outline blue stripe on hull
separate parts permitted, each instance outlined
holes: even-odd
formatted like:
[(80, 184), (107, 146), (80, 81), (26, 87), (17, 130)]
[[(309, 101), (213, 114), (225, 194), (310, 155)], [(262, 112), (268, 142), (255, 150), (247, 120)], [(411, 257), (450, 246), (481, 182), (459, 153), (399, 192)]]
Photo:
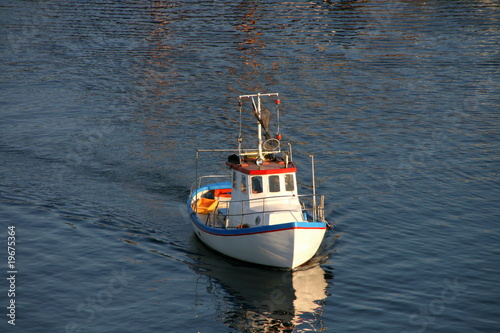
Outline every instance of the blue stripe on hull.
[(272, 232), (276, 232), (293, 229), (325, 229), (327, 228), (325, 223), (315, 222), (293, 222), (280, 224), (269, 226), (253, 227), (249, 228), (235, 229), (228, 229), (216, 228), (210, 227), (204, 224), (192, 213), (191, 218), (192, 220), (199, 229), (205, 232), (213, 235), (222, 236), (242, 236), (266, 233)]

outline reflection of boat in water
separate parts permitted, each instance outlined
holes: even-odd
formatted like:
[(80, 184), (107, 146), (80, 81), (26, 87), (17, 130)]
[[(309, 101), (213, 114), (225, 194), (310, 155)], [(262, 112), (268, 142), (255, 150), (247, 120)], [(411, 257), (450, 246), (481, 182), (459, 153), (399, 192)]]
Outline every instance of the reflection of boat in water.
[[(279, 123), (276, 138), (271, 138), (268, 129), (270, 112), (261, 108), (261, 97), (278, 95), (272, 94), (240, 95), (240, 117), (241, 113), (241, 99), (252, 99), (253, 113), (257, 119), (257, 149), (241, 149), (241, 119), (240, 124), (239, 148), (231, 150), (233, 154), (229, 156), (226, 164), (230, 171), (230, 181), (216, 182), (202, 184), (203, 180), (224, 177), (219, 175), (211, 175), (198, 178), (187, 202), (187, 208), (195, 233), (202, 241), (213, 249), (228, 256), (248, 262), (277, 267), (294, 268), (305, 263), (315, 255), (322, 241), (328, 225), (324, 218), (324, 196), (315, 194), (314, 179), (312, 196), (299, 195), (297, 190), (296, 167), (292, 159), (291, 144), (286, 151), (281, 149)], [(197, 150), (197, 167), (199, 151), (214, 152), (227, 151), (222, 149)], [(279, 120), (278, 105), (281, 103), (276, 99), (276, 113)]]
[[(223, 322), (231, 328), (244, 332), (292, 332), (309, 331), (313, 326), (320, 332), (323, 325), (322, 308), (327, 295), (328, 280), (332, 279), (333, 275), (325, 270), (317, 263), (312, 266), (304, 266), (299, 270), (291, 270), (271, 269), (261, 266), (249, 265), (229, 259), (224, 260), (210, 252), (203, 254), (207, 249), (199, 249), (200, 256), (196, 258), (197, 263), (193, 267), (199, 274), (209, 277), (211, 281), (209, 292), (215, 295), (220, 306), (217, 307)], [(196, 242), (195, 246), (204, 247), (201, 243)], [(221, 294), (220, 289), (224, 290)]]

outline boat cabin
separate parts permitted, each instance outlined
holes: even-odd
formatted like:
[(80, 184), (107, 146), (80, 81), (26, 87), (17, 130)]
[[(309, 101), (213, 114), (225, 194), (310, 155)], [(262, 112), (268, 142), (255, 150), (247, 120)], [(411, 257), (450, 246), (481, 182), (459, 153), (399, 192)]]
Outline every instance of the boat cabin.
[(288, 222), (298, 222), (304, 220), (297, 192), (296, 173), (296, 168), (292, 161), (287, 163), (280, 159), (272, 158), (263, 160), (256, 158), (247, 158), (241, 159), (235, 155), (231, 155), (226, 163), (232, 170), (231, 177), (232, 190), (229, 216), (229, 227), (242, 226), (246, 227), (270, 225)]

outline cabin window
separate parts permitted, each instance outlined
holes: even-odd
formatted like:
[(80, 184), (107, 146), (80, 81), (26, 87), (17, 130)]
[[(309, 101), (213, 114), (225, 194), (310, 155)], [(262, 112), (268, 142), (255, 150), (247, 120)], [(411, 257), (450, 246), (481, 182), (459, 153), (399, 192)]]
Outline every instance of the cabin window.
[(237, 176), (236, 172), (233, 171), (232, 183), (232, 187), (233, 189), (237, 189)]
[(294, 191), (294, 178), (293, 174), (285, 174), (285, 187), (286, 191)]
[(252, 179), (252, 193), (256, 194), (261, 193), (263, 192), (262, 181), (262, 177), (260, 176), (254, 176), (250, 179)]
[(279, 175), (271, 175), (273, 176), (269, 176), (269, 191), (272, 192), (280, 192), (280, 184)]
[(241, 179), (241, 192), (246, 193), (247, 191), (247, 178), (244, 176), (242, 176)]

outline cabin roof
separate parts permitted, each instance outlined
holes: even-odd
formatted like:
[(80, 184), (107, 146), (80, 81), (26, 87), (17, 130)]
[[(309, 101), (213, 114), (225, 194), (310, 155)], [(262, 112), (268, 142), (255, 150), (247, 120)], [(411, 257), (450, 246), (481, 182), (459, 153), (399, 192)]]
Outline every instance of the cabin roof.
[(292, 173), (296, 173), (296, 167), (293, 162), (289, 162), (288, 167), (285, 167), (285, 163), (282, 161), (266, 161), (260, 166), (255, 163), (255, 161), (243, 161), (239, 164), (232, 163), (228, 161), (226, 164), (234, 170), (241, 172), (245, 174), (254, 175), (267, 175), (271, 174)]

